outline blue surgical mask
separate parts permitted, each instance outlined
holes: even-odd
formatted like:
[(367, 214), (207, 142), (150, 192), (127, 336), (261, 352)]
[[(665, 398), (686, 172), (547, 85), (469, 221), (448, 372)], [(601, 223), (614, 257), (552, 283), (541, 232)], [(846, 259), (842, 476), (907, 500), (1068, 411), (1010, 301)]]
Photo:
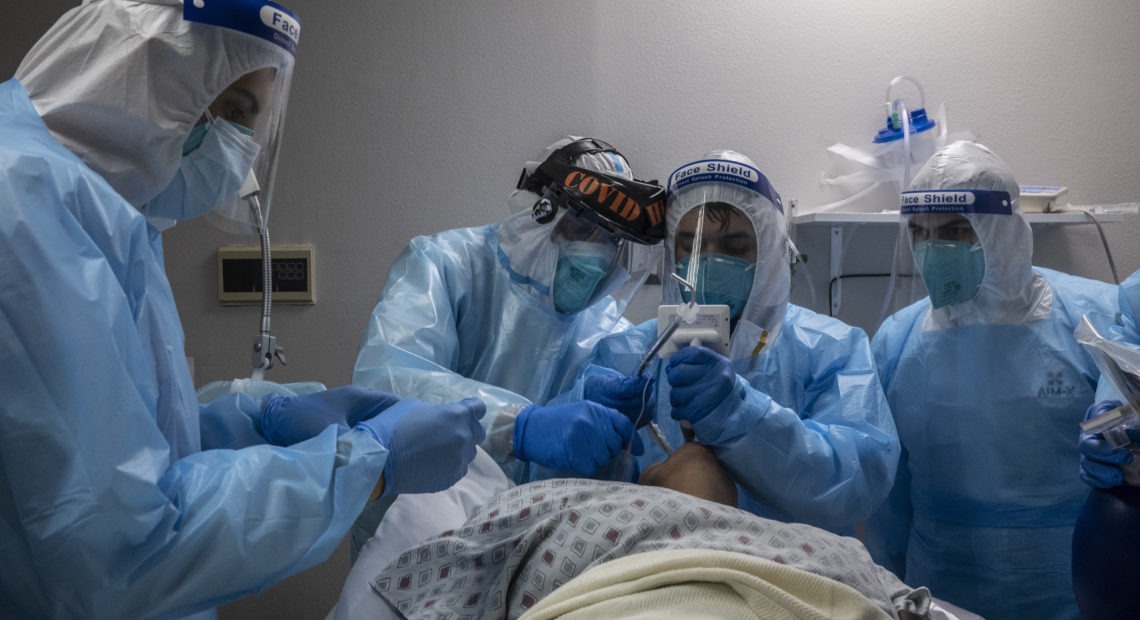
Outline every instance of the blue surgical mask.
[(558, 260), (553, 285), (553, 298), (556, 310), (562, 313), (570, 314), (579, 312), (589, 306), (599, 285), (609, 273), (616, 251), (612, 244), (588, 242), (567, 242), (564, 247)]
[[(730, 318), (737, 318), (741, 316), (750, 294), (754, 278), (755, 264), (742, 258), (718, 254), (701, 254), (697, 272), (697, 304), (719, 304), (728, 305), (730, 309)], [(676, 273), (684, 278), (688, 272), (691, 257), (684, 257), (676, 265)], [(689, 302), (692, 296), (688, 290), (682, 290), (683, 301)]]
[(243, 126), (223, 120), (213, 118), (193, 128), (183, 146), (183, 155), (176, 175), (161, 192), (141, 208), (153, 226), (161, 230), (172, 227), (177, 221), (194, 219), (211, 211), (227, 201), (234, 200), (260, 149), (258, 143), (252, 139), (253, 131)]
[(976, 295), (985, 274), (984, 254), (980, 245), (963, 241), (929, 240), (914, 244), (915, 264), (921, 274), (934, 308), (939, 308), (968, 301)]
[[(184, 143), (182, 151), (183, 157), (199, 148), (208, 132), (211, 125), (218, 122), (213, 116), (206, 122), (200, 123), (194, 127)], [(254, 137), (254, 130), (239, 124), (234, 123), (230, 123), (233, 127), (246, 136), (250, 138)]]

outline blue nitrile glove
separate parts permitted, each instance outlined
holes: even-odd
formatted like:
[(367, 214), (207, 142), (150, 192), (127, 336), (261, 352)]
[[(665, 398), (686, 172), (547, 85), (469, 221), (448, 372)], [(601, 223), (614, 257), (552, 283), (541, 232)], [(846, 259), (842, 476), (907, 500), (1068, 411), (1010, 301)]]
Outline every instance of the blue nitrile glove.
[(449, 488), (466, 474), (468, 466), (475, 456), (477, 446), (485, 437), (485, 432), (479, 421), (486, 412), (485, 404), (480, 399), (468, 398), (456, 403), (434, 404), (407, 397), (373, 418), (359, 422), (354, 427), (368, 432), (390, 452), (384, 469), (385, 485), (383, 496), (404, 493), (431, 493)]
[[(1112, 448), (1101, 434), (1081, 434), (1079, 445), (1081, 455), (1080, 478), (1092, 487), (1104, 489), (1125, 484), (1122, 467), (1131, 464), (1134, 459), (1132, 451), (1126, 446)], [(1120, 401), (1111, 400), (1096, 403), (1087, 409), (1084, 420), (1088, 420), (1123, 405)], [(1140, 429), (1127, 429), (1126, 433), (1133, 442), (1140, 441)]]
[(624, 414), (639, 428), (644, 427), (652, 420), (656, 399), (656, 379), (648, 376), (627, 376), (609, 369), (604, 369), (604, 374), (597, 374), (587, 377), (584, 386), (584, 398), (617, 410)]
[(262, 410), (260, 428), (262, 436), (273, 445), (288, 446), (314, 437), (331, 425), (338, 425), (346, 429), (350, 428), (358, 422), (375, 416), (400, 400), (398, 396), (392, 394), (349, 385), (305, 395), (290, 397), (275, 396), (269, 399)]
[(671, 417), (677, 420), (686, 420), (694, 424), (702, 420), (732, 394), (736, 385), (736, 374), (730, 359), (703, 346), (688, 346), (672, 354), (666, 366), (666, 375), (671, 387), (670, 391)]
[(548, 406), (531, 405), (522, 410), (516, 418), (513, 437), (514, 453), (519, 460), (533, 462), (550, 469), (571, 470), (587, 477), (593, 476), (599, 467), (608, 462), (633, 440), (632, 453), (637, 456), (643, 453), (643, 447), (632, 422), (619, 411), (591, 401), (584, 400)]

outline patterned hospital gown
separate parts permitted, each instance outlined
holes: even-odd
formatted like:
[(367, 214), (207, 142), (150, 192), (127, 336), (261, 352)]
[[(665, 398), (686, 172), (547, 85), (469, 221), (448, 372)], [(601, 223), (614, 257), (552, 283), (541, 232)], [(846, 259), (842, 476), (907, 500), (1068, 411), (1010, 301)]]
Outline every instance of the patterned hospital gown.
[(515, 618), (566, 582), (596, 565), (639, 552), (669, 549), (708, 549), (750, 554), (834, 579), (858, 590), (893, 617), (905, 599), (916, 603), (928, 595), (925, 589), (913, 590), (873, 562), (860, 542), (806, 525), (772, 521), (737, 509), (662, 488), (582, 479), (553, 479), (510, 488), (476, 511), (461, 528), (448, 531), (406, 552), (370, 582), (375, 593), (408, 618), (443, 618), (453, 620)]

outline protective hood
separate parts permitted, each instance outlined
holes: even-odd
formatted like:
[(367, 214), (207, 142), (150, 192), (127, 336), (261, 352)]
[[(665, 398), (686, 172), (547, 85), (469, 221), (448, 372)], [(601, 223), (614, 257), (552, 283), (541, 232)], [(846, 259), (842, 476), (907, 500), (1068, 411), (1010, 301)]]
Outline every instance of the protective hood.
[[(240, 77), (258, 69), (276, 68), (269, 113), (261, 112), (255, 130), (262, 151), (254, 165), (262, 190), (262, 204), (267, 204), (292, 69), (299, 26), (295, 16), (272, 2), (245, 0), (223, 4), (169, 0), (86, 0), (83, 5), (68, 12), (45, 34), (24, 59), (15, 74), (27, 90), (34, 105), (55, 138), (106, 179), (117, 192), (138, 208), (164, 189), (178, 169), (185, 140), (208, 107), (223, 90)], [(215, 24), (240, 18), (246, 22), (228, 28)]]
[[(780, 196), (749, 158), (735, 151), (717, 150), (708, 153), (700, 159), (680, 167), (671, 174), (668, 185), (669, 193), (666, 211), (667, 236), (665, 244), (665, 264), (667, 273), (674, 273), (677, 267), (677, 233), (679, 224), (686, 214), (708, 203), (726, 203), (741, 211), (751, 222), (755, 233), (757, 253), (751, 289), (740, 319), (735, 326), (731, 337), (730, 358), (739, 359), (755, 355), (777, 338), (784, 320), (790, 292), (790, 267), (794, 249), (787, 233), (786, 219)], [(666, 304), (683, 304), (681, 286), (676, 279), (666, 276), (663, 283), (663, 299)], [(695, 240), (692, 246), (696, 249), (699, 245)], [(704, 235), (712, 233), (706, 229)]]
[[(908, 190), (902, 194), (899, 240), (910, 248), (910, 270), (914, 269), (914, 255), (907, 224), (920, 213), (959, 213), (971, 223), (982, 249), (985, 269), (976, 296), (966, 301), (932, 309), (923, 324), (926, 329), (975, 324), (1021, 324), (1048, 316), (1052, 302), (1051, 289), (1046, 281), (1032, 270), (1033, 238), (1030, 225), (1020, 206), (1018, 185), (1008, 166), (986, 147), (974, 142), (957, 141), (937, 151), (917, 173)], [(911, 280), (918, 286), (922, 279), (917, 276)]]

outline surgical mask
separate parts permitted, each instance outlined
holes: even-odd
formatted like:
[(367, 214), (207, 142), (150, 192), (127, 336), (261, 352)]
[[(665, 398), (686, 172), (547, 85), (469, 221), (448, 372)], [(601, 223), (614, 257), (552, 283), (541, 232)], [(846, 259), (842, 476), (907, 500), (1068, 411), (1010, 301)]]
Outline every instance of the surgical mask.
[(962, 241), (928, 240), (914, 244), (915, 263), (920, 272), (934, 308), (939, 308), (968, 301), (974, 297), (979, 289), (985, 273), (984, 255), (979, 244)]
[[(731, 319), (740, 317), (749, 297), (753, 283), (755, 267), (754, 263), (742, 258), (718, 254), (700, 254), (696, 282), (698, 304), (721, 304), (729, 306)], [(684, 257), (677, 263), (676, 272), (683, 278), (687, 275), (691, 257)], [(689, 290), (682, 290), (682, 297), (685, 302), (689, 302), (692, 296)]]
[(159, 230), (166, 230), (179, 221), (194, 219), (212, 211), (225, 202), (235, 199), (261, 148), (253, 138), (253, 130), (222, 119), (211, 118), (207, 121), (194, 127), (183, 146), (183, 154), (178, 171), (170, 183), (154, 198), (141, 208), (152, 225)]
[(557, 312), (570, 314), (579, 312), (588, 306), (598, 286), (608, 274), (617, 250), (612, 244), (580, 241), (570, 241), (565, 243), (562, 253), (558, 260), (553, 285), (553, 299)]

